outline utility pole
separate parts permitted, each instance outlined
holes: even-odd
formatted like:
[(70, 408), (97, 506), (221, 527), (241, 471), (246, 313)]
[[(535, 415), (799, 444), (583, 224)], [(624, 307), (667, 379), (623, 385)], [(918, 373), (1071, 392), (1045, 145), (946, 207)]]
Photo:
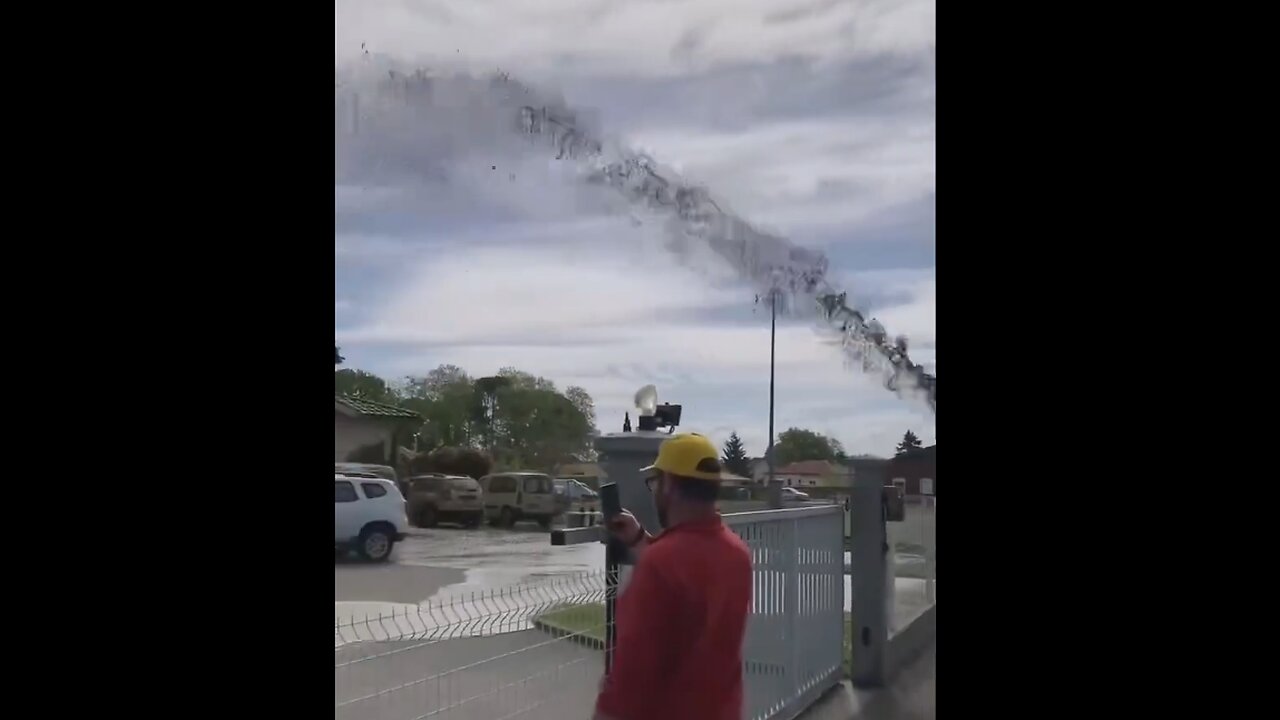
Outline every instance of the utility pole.
[(775, 474), (776, 470), (774, 436), (775, 381), (776, 316), (776, 309), (777, 289), (773, 287), (770, 292), (771, 327), (770, 334), (770, 369), (769, 392), (768, 445), (766, 452), (766, 459), (768, 471), (768, 499), (770, 507), (779, 509), (782, 505), (781, 493), (777, 483)]

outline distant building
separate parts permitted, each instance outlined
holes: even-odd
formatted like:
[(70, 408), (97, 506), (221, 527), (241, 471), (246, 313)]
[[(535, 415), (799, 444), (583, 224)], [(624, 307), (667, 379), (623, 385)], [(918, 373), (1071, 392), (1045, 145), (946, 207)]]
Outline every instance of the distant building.
[(775, 469), (775, 477), (785, 486), (801, 489), (812, 488), (847, 488), (849, 484), (849, 469), (843, 466), (826, 460), (806, 460), (792, 463)]
[(890, 460), (889, 475), (891, 482), (904, 488), (904, 494), (909, 497), (917, 497), (923, 495), (936, 495), (936, 445), (911, 450), (896, 456)]
[(727, 471), (722, 471), (721, 480), (722, 487), (747, 487), (751, 485), (755, 482), (752, 478), (737, 475)]
[(422, 421), (418, 414), (405, 409), (360, 398), (335, 394), (335, 461), (375, 462), (395, 466), (397, 451), (396, 437)]
[(607, 475), (597, 463), (566, 463), (556, 466), (554, 476), (558, 478), (573, 478), (582, 482), (592, 489), (598, 489), (601, 482), (607, 481)]

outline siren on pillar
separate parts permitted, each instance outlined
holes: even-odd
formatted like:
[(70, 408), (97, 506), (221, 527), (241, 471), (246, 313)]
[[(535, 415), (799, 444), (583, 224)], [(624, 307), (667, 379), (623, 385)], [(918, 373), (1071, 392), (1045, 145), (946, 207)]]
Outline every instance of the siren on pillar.
[(641, 388), (636, 392), (634, 401), (639, 413), (637, 429), (643, 431), (655, 431), (661, 428), (667, 428), (671, 434), (679, 424), (682, 412), (682, 406), (678, 404), (659, 404), (656, 387), (650, 383)]

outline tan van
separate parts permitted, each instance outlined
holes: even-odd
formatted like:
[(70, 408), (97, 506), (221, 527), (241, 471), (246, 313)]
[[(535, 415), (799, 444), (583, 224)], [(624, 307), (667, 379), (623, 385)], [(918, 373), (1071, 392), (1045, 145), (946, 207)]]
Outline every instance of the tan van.
[(542, 473), (511, 472), (490, 474), (480, 479), (480, 483), (483, 490), (484, 515), (491, 525), (511, 527), (515, 522), (528, 519), (536, 521), (544, 528), (549, 528), (557, 510), (553, 482), (550, 476)]

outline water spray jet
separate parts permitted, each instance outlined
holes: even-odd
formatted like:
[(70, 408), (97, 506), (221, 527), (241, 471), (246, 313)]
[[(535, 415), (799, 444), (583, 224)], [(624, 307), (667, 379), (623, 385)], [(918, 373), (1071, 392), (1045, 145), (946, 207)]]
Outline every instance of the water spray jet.
[[(910, 359), (906, 337), (891, 337), (881, 323), (848, 304), (847, 294), (827, 280), (828, 260), (822, 253), (793, 244), (786, 239), (760, 230), (720, 206), (703, 187), (689, 183), (648, 156), (615, 143), (606, 143), (581, 113), (500, 71), (485, 79), (462, 75), (437, 77), (420, 70), (409, 74), (390, 69), (376, 81), (335, 78), (335, 113), (338, 120), (335, 140), (340, 151), (349, 142), (354, 150), (343, 159), (381, 167), (387, 163), (411, 164), (424, 149), (412, 145), (379, 155), (375, 143), (360, 142), (380, 132), (393, 136), (409, 128), (444, 138), (486, 146), (523, 138), (524, 144), (557, 161), (574, 163), (585, 185), (606, 188), (625, 199), (634, 211), (630, 222), (640, 224), (648, 218), (663, 223), (669, 251), (681, 256), (694, 247), (709, 249), (761, 294), (774, 299), (780, 312), (811, 313), (841, 350), (849, 366), (880, 377), (885, 388), (901, 397), (922, 399), (936, 413), (936, 377)], [(447, 136), (450, 116), (461, 121), (464, 137)]]

